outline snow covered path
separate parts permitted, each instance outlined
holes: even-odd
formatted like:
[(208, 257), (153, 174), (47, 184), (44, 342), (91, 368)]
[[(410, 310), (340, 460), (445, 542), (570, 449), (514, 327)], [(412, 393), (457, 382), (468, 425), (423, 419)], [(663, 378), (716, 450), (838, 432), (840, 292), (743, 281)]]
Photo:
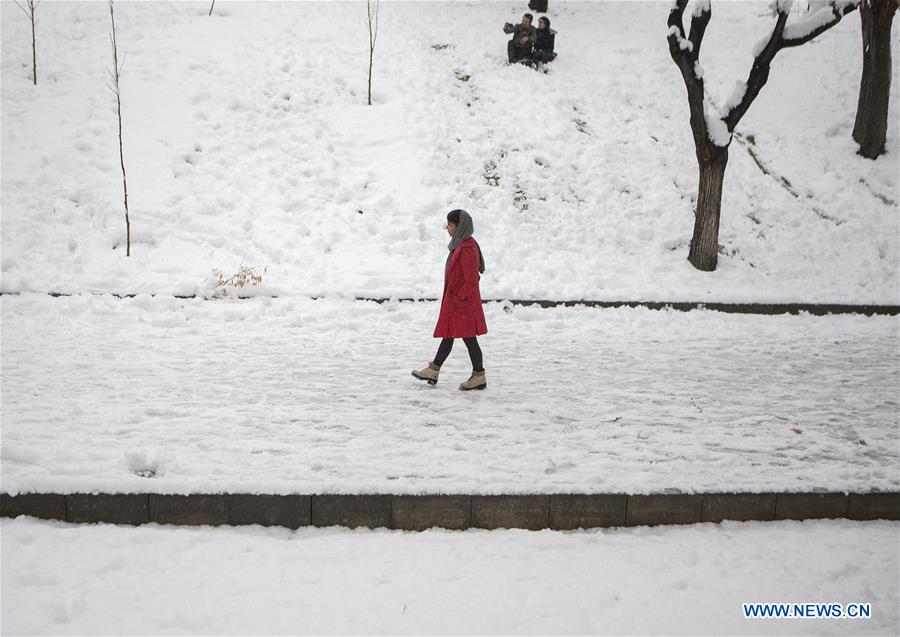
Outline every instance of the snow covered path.
[(464, 346), (457, 344), (435, 389), (416, 382), (408, 373), (434, 355), (437, 303), (376, 303), (262, 297), (242, 302), (86, 296), (53, 299), (44, 295), (2, 296), (2, 491), (352, 493), (513, 493), (723, 491), (897, 490), (900, 486), (898, 317), (745, 316), (703, 312), (485, 306), (490, 333), (482, 339), (489, 390), (466, 395), (455, 388), (470, 372)]
[[(199, 528), (79, 526), (23, 518), (2, 521), (2, 621), (4, 634), (712, 634), (887, 635), (900, 631), (899, 552), (900, 523), (832, 521), (703, 524), (686, 527), (642, 527), (589, 532), (465, 531), (402, 532), (334, 529)], [(742, 602), (871, 603), (871, 619), (743, 619)]]

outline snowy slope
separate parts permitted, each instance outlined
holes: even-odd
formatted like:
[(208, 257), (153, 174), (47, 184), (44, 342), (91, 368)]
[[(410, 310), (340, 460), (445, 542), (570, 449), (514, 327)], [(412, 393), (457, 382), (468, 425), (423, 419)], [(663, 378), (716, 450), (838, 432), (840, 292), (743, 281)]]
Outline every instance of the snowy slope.
[[(629, 528), (567, 533), (548, 531), (428, 531), (420, 533), (339, 529), (179, 528), (150, 525), (135, 529), (104, 525), (70, 525), (23, 518), (2, 521), (2, 622), (6, 634), (413, 634), (894, 635), (900, 630), (898, 582), (900, 523), (824, 521), (706, 524), (683, 527)], [(742, 603), (871, 603), (869, 619), (743, 619)]]
[[(113, 98), (103, 86), (109, 54), (106, 3), (47, 3), (39, 7), (38, 87), (30, 85), (29, 25), (11, 2), (2, 2), (2, 113), (2, 290), (7, 291), (78, 291), (194, 293), (214, 267), (231, 274), (242, 264), (267, 266), (264, 291), (287, 295), (436, 296), (444, 257), (443, 215), (454, 206), (472, 211), (489, 268), (482, 287), (486, 298), (728, 300), (898, 303), (898, 128), (893, 117), (887, 155), (874, 162), (858, 158), (850, 141), (861, 63), (857, 13), (811, 44), (778, 54), (770, 81), (740, 127), (725, 180), (719, 271), (699, 274), (686, 263), (696, 176), (684, 88), (665, 44), (667, 3), (557, 2), (551, 8), (560, 56), (548, 76), (505, 65), (502, 23), (520, 17), (524, 3), (383, 2), (375, 65), (375, 106), (365, 106), (367, 40), (364, 3), (218, 3), (211, 18), (204, 3), (122, 3), (118, 10), (120, 47), (126, 59), (122, 79), (126, 155), (135, 255), (126, 260)], [(772, 25), (763, 2), (715, 3), (702, 59), (711, 97), (720, 104), (749, 70), (752, 46)], [(772, 173), (764, 175), (748, 150)]]

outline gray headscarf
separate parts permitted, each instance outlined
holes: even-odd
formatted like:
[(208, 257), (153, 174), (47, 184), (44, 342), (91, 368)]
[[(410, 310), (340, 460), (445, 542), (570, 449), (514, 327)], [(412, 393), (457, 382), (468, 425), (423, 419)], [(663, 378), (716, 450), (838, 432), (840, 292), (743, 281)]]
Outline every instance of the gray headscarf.
[[(462, 209), (458, 209), (450, 212), (459, 212), (459, 221), (455, 232), (448, 245), (449, 253), (445, 267), (445, 272), (449, 265), (450, 259), (455, 249), (464, 241), (472, 237), (474, 230), (474, 223), (469, 213)], [(479, 257), (479, 273), (485, 273), (485, 265), (483, 255), (479, 245), (478, 247)]]

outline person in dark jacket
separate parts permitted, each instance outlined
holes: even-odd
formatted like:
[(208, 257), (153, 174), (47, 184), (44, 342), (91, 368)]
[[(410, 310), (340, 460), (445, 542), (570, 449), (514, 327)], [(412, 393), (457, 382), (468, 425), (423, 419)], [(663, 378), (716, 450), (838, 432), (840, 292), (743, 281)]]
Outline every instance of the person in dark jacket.
[(520, 24), (514, 25), (510, 23), (506, 23), (503, 28), (504, 32), (513, 36), (508, 43), (507, 49), (508, 53), (508, 60), (510, 64), (517, 62), (529, 56), (535, 43), (537, 35), (536, 30), (532, 24), (533, 16), (529, 13), (524, 14)]
[(535, 64), (543, 64), (551, 61), (556, 57), (556, 53), (554, 52), (556, 32), (550, 28), (550, 20), (546, 17), (540, 17), (539, 24), (536, 33), (536, 40), (531, 58)]
[(468, 350), (473, 370), (470, 378), (458, 386), (462, 390), (483, 390), (487, 386), (481, 349), (476, 336), (487, 334), (487, 327), (482, 305), (479, 285), (480, 273), (485, 272), (483, 256), (480, 247), (473, 237), (474, 225), (471, 216), (464, 210), (456, 209), (447, 214), (447, 230), (451, 237), (448, 247), (450, 252), (445, 266), (444, 288), (439, 316), (433, 337), (442, 339), (434, 359), (424, 369), (412, 371), (412, 376), (436, 385), (441, 367), (451, 351), (455, 338), (462, 338)]

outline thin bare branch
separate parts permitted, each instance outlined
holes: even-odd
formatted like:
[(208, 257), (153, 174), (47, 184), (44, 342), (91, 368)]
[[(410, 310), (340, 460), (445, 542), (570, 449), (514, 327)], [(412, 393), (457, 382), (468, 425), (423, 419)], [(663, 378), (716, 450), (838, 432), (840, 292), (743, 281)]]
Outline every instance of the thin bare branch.
[(372, 44), (373, 50), (377, 40), (378, 32), (379, 21), (380, 7), (380, 0), (375, 0), (375, 21), (373, 35)]
[(375, 45), (377, 40), (378, 24), (379, 8), (380, 4), (379, 0), (367, 0), (367, 9), (369, 40), (369, 55), (368, 78), (368, 105), (372, 105), (371, 91), (373, 62)]
[(112, 43), (113, 63), (112, 70), (107, 67), (115, 87), (114, 91), (116, 98), (118, 122), (118, 135), (120, 162), (123, 181), (123, 187), (127, 245), (126, 256), (130, 257), (131, 241), (130, 223), (128, 201), (127, 180), (124, 159), (122, 124), (122, 117), (121, 94), (119, 80), (119, 73), (121, 69), (118, 60), (116, 32), (114, 10), (114, 0), (109, 0), (109, 5), (111, 21), (111, 33), (110, 38)]

